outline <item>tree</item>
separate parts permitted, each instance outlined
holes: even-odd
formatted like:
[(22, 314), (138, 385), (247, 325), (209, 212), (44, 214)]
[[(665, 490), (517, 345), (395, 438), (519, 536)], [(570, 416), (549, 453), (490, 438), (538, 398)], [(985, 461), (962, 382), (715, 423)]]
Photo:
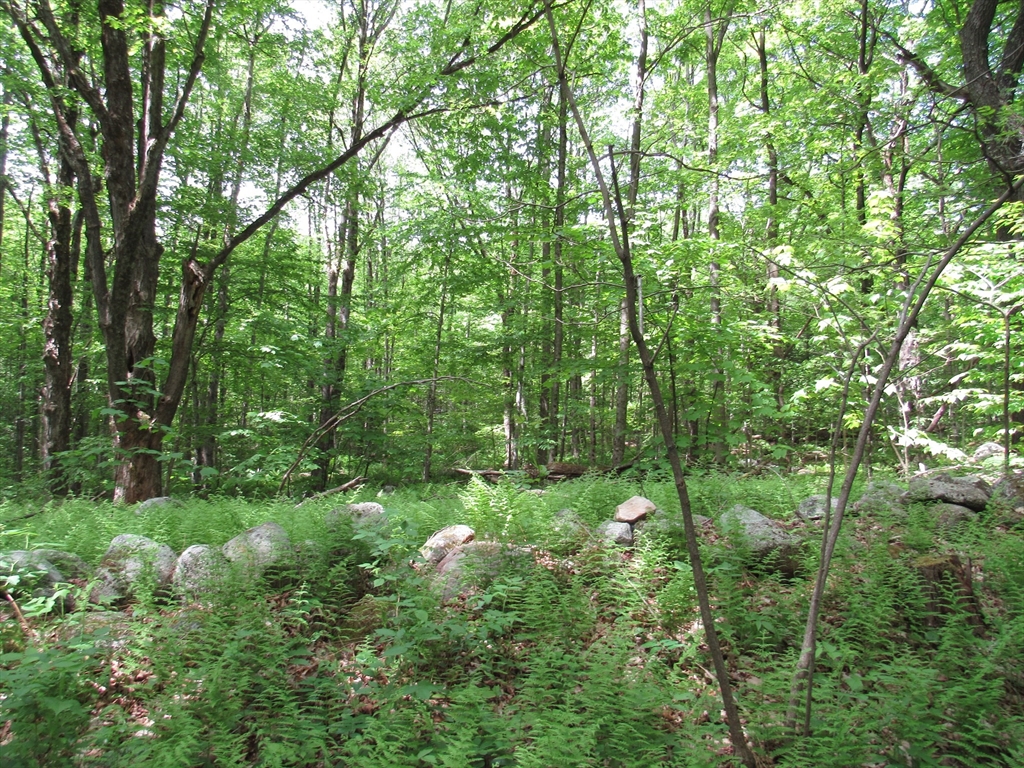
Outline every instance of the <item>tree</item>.
[[(446, 22), (458, 29), (462, 42), (438, 72), (417, 82), (390, 119), (367, 131), (360, 124), (345, 150), (296, 181), (263, 213), (203, 260), (198, 244), (182, 263), (179, 294), (169, 354), (157, 357), (153, 318), (163, 249), (157, 231), (162, 173), (167, 151), (184, 117), (204, 63), (216, 9), (213, 0), (186, 7), (180, 17), (170, 18), (161, 2), (151, 2), (140, 15), (121, 0), (98, 0), (96, 17), (79, 18), (77, 12), (52, 8), (47, 0), (4, 0), (0, 7), (15, 24), (48, 94), (50, 115), (61, 140), (60, 153), (74, 175), (85, 224), (85, 252), (106, 353), (107, 396), (116, 431), (116, 449), (120, 458), (114, 498), (132, 503), (161, 493), (160, 451), (180, 404), (188, 376), (189, 359), (205, 293), (232, 252), (274, 218), (290, 201), (355, 158), (364, 147), (383, 138), (423, 111), (442, 109), (440, 105), (425, 106), (441, 78), (454, 77), (483, 57), (497, 52), (541, 17), (542, 11), (528, 10), (491, 43), (477, 46), (470, 14), (460, 12), (440, 23), (441, 43), (448, 44)], [(99, 127), (102, 173), (92, 167), (86, 124)], [(89, 120), (74, 120), (80, 107), (89, 113)], [(70, 89), (61, 88), (61, 72), (66, 72)], [(168, 90), (174, 88), (173, 104), (165, 105)], [(106, 190), (106, 206), (101, 204), (97, 191)], [(217, 16), (216, 23), (231, 23), (227, 17)]]

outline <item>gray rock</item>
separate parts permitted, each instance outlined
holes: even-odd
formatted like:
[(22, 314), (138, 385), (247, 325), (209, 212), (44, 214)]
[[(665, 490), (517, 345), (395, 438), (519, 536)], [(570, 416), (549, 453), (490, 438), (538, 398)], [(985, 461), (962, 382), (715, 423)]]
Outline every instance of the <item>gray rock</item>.
[[(654, 538), (662, 536), (670, 536), (682, 539), (685, 535), (685, 524), (682, 514), (667, 514), (659, 513), (639, 522), (632, 526), (634, 542), (649, 538)], [(693, 520), (698, 536), (713, 523), (713, 519), (700, 515), (693, 514)]]
[[(67, 555), (55, 550), (39, 550), (27, 551), (19, 550), (0, 554), (0, 577), (14, 575), (18, 577), (18, 584), (11, 587), (12, 593), (19, 598), (23, 596), (53, 598), (59, 589), (68, 584), (69, 576), (56, 567), (50, 559), (45, 556), (45, 552), (53, 552), (60, 555)], [(76, 604), (73, 594), (67, 594), (54, 605), (64, 611), (74, 611)]]
[(467, 525), (452, 525), (432, 534), (420, 549), (420, 553), (429, 564), (439, 564), (453, 549), (473, 540), (475, 536), (474, 530)]
[(96, 572), (98, 583), (90, 594), (89, 601), (95, 603), (118, 601), (137, 594), (143, 589), (155, 592), (170, 586), (177, 559), (171, 548), (140, 535), (122, 534), (113, 539)]
[(253, 576), (259, 576), (271, 566), (282, 565), (291, 562), (294, 556), (294, 551), (287, 533), (280, 525), (274, 522), (265, 522), (246, 531), (233, 538), (223, 545), (222, 552), (229, 561), (240, 566)]
[(656, 511), (656, 505), (646, 498), (639, 496), (634, 496), (616, 507), (616, 512), (614, 518), (616, 522), (632, 524), (644, 519), (650, 514)]
[(718, 522), (720, 529), (737, 544), (748, 549), (757, 560), (774, 559), (782, 569), (790, 569), (795, 567), (801, 541), (782, 527), (779, 523), (766, 517), (754, 510), (738, 504), (721, 515)]
[(605, 521), (600, 524), (596, 530), (596, 534), (600, 540), (615, 545), (625, 547), (631, 547), (633, 544), (633, 539), (632, 528), (628, 523), (616, 521)]
[(357, 526), (362, 524), (378, 522), (384, 520), (386, 516), (386, 512), (383, 506), (376, 502), (360, 502), (346, 505), (329, 511), (324, 518), (325, 526), (330, 530), (336, 530), (343, 520), (351, 520), (353, 524)]
[(1014, 525), (1024, 521), (1024, 473), (1016, 472), (1007, 477), (1002, 477), (994, 486), (990, 502), (997, 511), (1002, 522)]
[(883, 481), (871, 481), (860, 498), (850, 506), (850, 511), (854, 514), (883, 514), (894, 513), (900, 516), (906, 515), (902, 499), (905, 490), (895, 483)]
[[(798, 517), (806, 522), (821, 520), (825, 517), (826, 507), (826, 494), (818, 494), (807, 498), (800, 502), (796, 511), (797, 518)], [(838, 500), (834, 495), (831, 500), (831, 511), (834, 514), (838, 506)]]
[(198, 594), (214, 591), (223, 585), (230, 575), (230, 564), (221, 549), (207, 545), (194, 545), (189, 547), (179, 556), (172, 580), (173, 588), (178, 592)]
[(989, 441), (982, 444), (973, 452), (973, 460), (980, 461), (996, 456), (1004, 456), (1004, 447), (996, 442)]
[(436, 566), (437, 582), (441, 588), (443, 601), (451, 600), (471, 586), (485, 587), (506, 571), (516, 568), (525, 570), (533, 564), (532, 549), (488, 541), (469, 541), (451, 550)]
[(0, 567), (4, 576), (8, 573), (16, 574), (23, 579), (30, 579), (34, 582), (52, 585), (60, 583), (66, 583), (67, 579), (62, 572), (38, 550), (29, 551), (18, 550), (0, 554)]
[(180, 506), (180, 502), (168, 496), (161, 496), (148, 499), (139, 503), (136, 507), (134, 511), (136, 515), (142, 515), (155, 509), (162, 507), (167, 507)]
[(940, 501), (967, 507), (975, 511), (980, 511), (984, 509), (991, 495), (991, 488), (985, 480), (975, 476), (952, 477), (944, 472), (933, 476), (913, 478), (904, 497), (909, 502), (932, 501)]
[(573, 509), (565, 508), (555, 512), (552, 527), (553, 532), (561, 538), (582, 538), (587, 532), (587, 527), (585, 523)]
[(953, 531), (962, 523), (974, 521), (978, 517), (976, 512), (964, 506), (947, 503), (939, 503), (931, 510), (937, 517), (937, 523), (940, 529), (946, 531)]
[(53, 549), (35, 549), (32, 554), (46, 560), (52, 564), (65, 576), (70, 579), (79, 579), (90, 580), (93, 575), (93, 569), (81, 558), (75, 554)]

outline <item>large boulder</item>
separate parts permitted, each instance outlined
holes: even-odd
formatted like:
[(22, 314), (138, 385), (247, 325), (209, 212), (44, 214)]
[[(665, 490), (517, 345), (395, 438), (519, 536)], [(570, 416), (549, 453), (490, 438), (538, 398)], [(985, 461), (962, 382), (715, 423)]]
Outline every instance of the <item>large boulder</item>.
[(556, 543), (566, 546), (584, 542), (590, 534), (587, 525), (575, 511), (567, 507), (554, 513), (551, 528)]
[(59, 550), (45, 548), (32, 551), (33, 556), (42, 558), (52, 564), (68, 579), (77, 579), (87, 581), (93, 577), (93, 569), (81, 558), (77, 555)]
[(179, 556), (171, 582), (176, 592), (192, 594), (199, 594), (213, 591), (222, 586), (230, 574), (230, 563), (223, 553), (221, 549), (207, 545), (194, 545), (189, 547)]
[(751, 555), (757, 560), (775, 563), (780, 569), (790, 571), (796, 568), (801, 540), (787, 531), (782, 525), (750, 508), (737, 504), (720, 516), (718, 523), (721, 530), (735, 544), (750, 551)]
[(233, 538), (223, 545), (222, 553), (229, 561), (244, 569), (244, 572), (254, 577), (260, 576), (270, 567), (291, 563), (294, 558), (294, 550), (287, 532), (276, 522), (265, 522), (246, 531)]
[(104, 556), (96, 573), (98, 581), (90, 594), (89, 601), (95, 603), (118, 602), (142, 592), (153, 592), (163, 590), (170, 585), (176, 564), (177, 557), (170, 547), (140, 535), (122, 534), (114, 538)]
[[(826, 513), (826, 494), (818, 494), (809, 497), (800, 502), (796, 511), (796, 516), (806, 522), (815, 522), (824, 518)], [(831, 513), (834, 515), (838, 507), (838, 498), (833, 496), (830, 503), (831, 509)]]
[(908, 502), (943, 502), (963, 506), (976, 511), (982, 511), (986, 506), (991, 496), (992, 489), (986, 481), (976, 476), (954, 477), (944, 472), (933, 476), (913, 478), (904, 497)]
[(429, 564), (438, 564), (451, 552), (456, 548), (473, 540), (475, 536), (474, 530), (466, 525), (452, 525), (432, 534), (420, 549), (420, 553)]
[(524, 570), (533, 565), (533, 553), (529, 548), (489, 541), (470, 541), (453, 549), (436, 565), (437, 580), (442, 592), (442, 600), (449, 601), (472, 586), (485, 588), (502, 574), (513, 569)]
[(614, 521), (632, 525), (644, 519), (650, 514), (654, 513), (657, 509), (655, 504), (646, 498), (639, 496), (634, 496), (617, 506)]
[(1007, 477), (1003, 477), (994, 485), (990, 502), (996, 511), (1001, 522), (1013, 525), (1021, 523), (1024, 519), (1024, 473), (1016, 472)]

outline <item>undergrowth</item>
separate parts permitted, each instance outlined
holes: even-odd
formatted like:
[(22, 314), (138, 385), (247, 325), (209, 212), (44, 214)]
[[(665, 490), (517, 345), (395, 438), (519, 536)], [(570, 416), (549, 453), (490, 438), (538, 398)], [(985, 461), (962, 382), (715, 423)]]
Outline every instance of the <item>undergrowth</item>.
[[(0, 550), (46, 546), (72, 550), (95, 565), (114, 534), (138, 532), (181, 550), (193, 543), (220, 544), (250, 526), (275, 519), (296, 542), (315, 540), (314, 554), (255, 583), (232, 583), (199, 601), (149, 594), (121, 613), (82, 609), (64, 616), (4, 613), (0, 662), (0, 750), (4, 766), (411, 766), (725, 766), (733, 762), (698, 618), (692, 576), (679, 526), (658, 527), (629, 550), (603, 548), (588, 534), (556, 533), (564, 508), (592, 527), (634, 493), (653, 499), (670, 519), (679, 512), (671, 482), (595, 477), (551, 487), (542, 495), (522, 492), (511, 484), (420, 487), (380, 498), (389, 513), (378, 525), (328, 527), (323, 515), (340, 501), (264, 505), (223, 498), (156, 507), (146, 513), (81, 500), (36, 509), (8, 504), (0, 507)], [(821, 621), (809, 735), (794, 738), (782, 726), (810, 591), (817, 545), (812, 539), (802, 571), (780, 576), (708, 531), (702, 546), (727, 659), (750, 736), (765, 766), (1016, 766), (1024, 764), (1024, 559), (1022, 532), (981, 518), (952, 532), (940, 530), (925, 509), (906, 515), (851, 518), (838, 550)], [(417, 551), (429, 533), (452, 523), (470, 523), (478, 536), (532, 547), (532, 557), (504, 569), (471, 574), (467, 587), (447, 603)], [(704, 478), (692, 482), (694, 511), (712, 517), (741, 502), (796, 527), (792, 513), (800, 499), (821, 489), (810, 480)], [(964, 602), (950, 589), (936, 610), (915, 558), (955, 553), (971, 565), (985, 626), (971, 627)], [(344, 501), (372, 500), (368, 492)]]

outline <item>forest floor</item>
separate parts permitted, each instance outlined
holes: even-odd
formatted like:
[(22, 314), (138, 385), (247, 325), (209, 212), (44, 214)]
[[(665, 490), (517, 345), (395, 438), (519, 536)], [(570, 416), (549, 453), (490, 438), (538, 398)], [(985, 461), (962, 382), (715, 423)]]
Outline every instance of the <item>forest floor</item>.
[[(231, 583), (197, 601), (147, 594), (117, 611), (94, 607), (55, 617), (8, 585), (0, 615), (0, 749), (4, 766), (636, 766), (716, 766), (734, 763), (700, 622), (684, 543), (671, 528), (624, 550), (558, 529), (556, 512), (569, 507), (591, 527), (610, 517), (616, 505), (637, 494), (650, 498), (664, 515), (679, 514), (673, 483), (662, 479), (586, 477), (527, 494), (513, 483), (417, 486), (383, 496), (369, 489), (301, 505), (222, 498), (157, 507), (142, 515), (104, 503), (0, 504), (0, 551), (49, 547), (73, 552), (95, 565), (117, 533), (140, 533), (180, 551), (195, 543), (219, 545), (249, 527), (273, 519), (286, 529), (293, 542), (319, 542), (318, 554), (252, 583)], [(783, 727), (821, 536), (793, 514), (801, 499), (824, 490), (824, 474), (750, 478), (716, 475), (691, 479), (694, 512), (714, 518), (737, 502), (755, 508), (806, 539), (798, 572), (783, 576), (708, 530), (701, 545), (732, 680), (751, 742), (762, 766), (1024, 766), (1024, 527), (992, 512), (946, 531), (924, 506), (848, 518), (832, 569), (822, 618), (807, 735), (795, 737)], [(532, 547), (530, 561), (483, 577), (446, 602), (428, 568), (411, 566), (430, 533), (456, 522), (473, 526), (477, 536)], [(348, 501), (382, 502), (388, 516), (378, 525), (329, 529), (324, 514)], [(930, 583), (920, 563), (953, 561), (968, 575), (976, 602)]]

